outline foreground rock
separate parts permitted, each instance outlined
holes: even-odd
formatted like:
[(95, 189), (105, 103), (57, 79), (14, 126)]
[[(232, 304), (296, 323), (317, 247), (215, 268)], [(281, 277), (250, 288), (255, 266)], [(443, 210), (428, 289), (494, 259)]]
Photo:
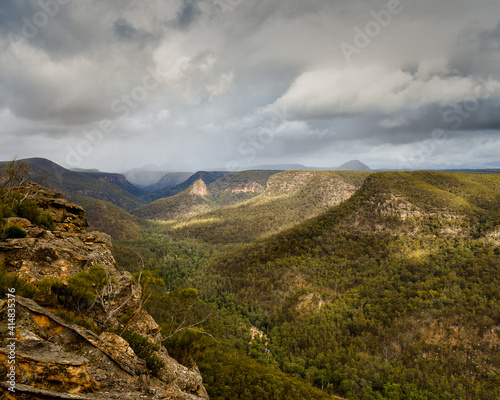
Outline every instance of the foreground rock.
[[(145, 361), (137, 357), (126, 341), (111, 333), (104, 333), (99, 336), (81, 326), (67, 324), (55, 315), (32, 300), (18, 297), (16, 309), (16, 393), (19, 384), (19, 392), (30, 393), (30, 399), (65, 398), (62, 394), (88, 394), (82, 398), (95, 399), (142, 399), (146, 398), (165, 399), (209, 399), (198, 372), (186, 368), (167, 355), (164, 348), (158, 353), (165, 363), (159, 379), (149, 376)], [(0, 374), (7, 376), (7, 357), (11, 349), (8, 345), (7, 308), (6, 301), (2, 300), (0, 304), (0, 334), (2, 338), (0, 342)], [(4, 390), (8, 387), (3, 383)]]
[[(165, 364), (155, 378), (149, 373), (145, 361), (138, 357), (124, 339), (109, 331), (98, 335), (80, 326), (68, 324), (52, 312), (30, 299), (16, 297), (16, 393), (8, 392), (6, 382), (1, 383), (2, 398), (11, 399), (24, 398), (35, 399), (151, 399), (194, 400), (209, 399), (198, 370), (186, 368), (172, 359), (161, 345), (160, 327), (148, 313), (141, 309), (129, 327), (160, 346), (156, 354)], [(51, 214), (55, 222), (55, 229), (50, 232), (22, 218), (10, 218), (7, 223), (22, 227), (29, 235), (23, 239), (8, 239), (0, 244), (0, 261), (8, 272), (14, 272), (32, 282), (45, 278), (64, 280), (97, 264), (102, 266), (113, 280), (115, 295), (108, 306), (110, 310), (118, 310), (110, 316), (95, 306), (92, 317), (100, 326), (104, 324), (112, 330), (118, 327), (120, 319), (127, 308), (138, 308), (141, 295), (141, 286), (134, 283), (130, 273), (119, 270), (111, 253), (111, 241), (109, 236), (98, 232), (87, 233), (84, 229), (88, 226), (83, 209), (66, 201), (49, 190), (36, 185), (32, 185), (25, 189), (42, 210)], [(8, 357), (12, 349), (9, 345), (8, 306), (6, 300), (0, 300), (0, 374), (5, 377), (7, 373)]]

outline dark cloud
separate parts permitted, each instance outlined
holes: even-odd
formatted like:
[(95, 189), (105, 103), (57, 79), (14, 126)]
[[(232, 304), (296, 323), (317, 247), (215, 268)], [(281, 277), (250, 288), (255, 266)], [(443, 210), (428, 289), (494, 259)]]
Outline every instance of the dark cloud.
[(120, 37), (127, 40), (132, 40), (138, 36), (137, 31), (129, 22), (124, 19), (118, 19), (114, 24), (114, 29), (116, 34)]
[[(235, 161), (241, 165), (287, 161), (327, 165), (331, 159), (360, 158), (378, 166), (395, 166), (402, 156), (426, 141), (437, 128), (447, 132), (447, 148), (458, 152), (462, 146), (469, 147), (470, 162), (477, 164), (484, 153), (485, 163), (493, 163), (491, 150), (500, 151), (500, 118), (497, 111), (500, 104), (500, 25), (497, 0), (445, 0), (437, 2), (400, 1), (400, 11), (390, 15), (390, 21), (382, 24), (377, 18), (387, 14), (388, 1), (314, 0), (179, 0), (171, 3), (163, 0), (104, 0), (59, 2), (55, 0), (5, 0), (0, 5), (0, 158), (8, 158), (20, 149), (34, 156), (38, 149), (62, 164), (104, 121), (112, 125), (92, 147), (92, 151), (81, 157), (83, 166), (117, 170), (128, 166), (133, 159), (137, 165), (167, 160), (189, 169), (208, 168)], [(435, 152), (418, 161), (444, 165), (455, 160), (437, 145)], [(361, 43), (348, 58), (340, 44), (354, 45)], [(23, 145), (13, 145), (18, 137), (23, 137)], [(105, 154), (117, 154), (112, 163)], [(476, 91), (479, 84), (492, 89)]]
[(5, 0), (0, 3), (0, 31), (2, 34), (6, 34), (10, 32), (19, 33), (23, 24), (24, 24), (23, 18), (27, 18), (31, 20), (35, 13), (41, 11), (40, 7), (35, 5), (35, 1), (25, 1)]
[(479, 35), (480, 49), (483, 52), (488, 53), (492, 53), (498, 56), (500, 52), (500, 22), (494, 29), (482, 31)]
[(199, 7), (199, 0), (182, 0), (181, 7), (177, 14), (177, 17), (174, 24), (178, 29), (187, 29), (202, 15), (202, 11)]

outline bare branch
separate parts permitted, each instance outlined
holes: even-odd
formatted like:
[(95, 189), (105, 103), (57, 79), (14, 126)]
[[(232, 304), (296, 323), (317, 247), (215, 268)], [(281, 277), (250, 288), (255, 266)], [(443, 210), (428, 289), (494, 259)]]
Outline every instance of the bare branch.
[[(108, 309), (104, 311), (106, 312), (106, 317), (103, 324), (106, 325), (110, 318), (119, 311), (132, 300), (132, 299), (141, 288), (140, 284), (143, 272), (145, 268), (145, 264), (142, 256), (138, 253), (136, 253), (139, 257), (141, 261), (141, 268), (136, 286), (134, 287), (133, 283), (131, 283), (131, 293), (129, 297), (119, 306), (113, 310), (109, 310), (112, 304), (113, 300), (110, 296), (115, 294), (112, 287), (111, 278), (110, 281), (108, 291)], [(141, 299), (140, 305), (138, 309), (132, 318), (135, 317), (142, 308), (143, 304), (144, 304)], [(126, 324), (128, 325), (132, 319)], [(104, 301), (102, 304), (104, 305)]]
[[(195, 331), (199, 333), (203, 333), (203, 331), (196, 330), (195, 327), (196, 327), (204, 323), (210, 317), (212, 313), (209, 313), (206, 317), (199, 321), (190, 325), (184, 325), (186, 321), (185, 317), (183, 321), (175, 330), (170, 329), (169, 335), (162, 339), (162, 342), (167, 340), (169, 339), (178, 333), (185, 330), (191, 330)], [(210, 337), (212, 335), (206, 334)]]

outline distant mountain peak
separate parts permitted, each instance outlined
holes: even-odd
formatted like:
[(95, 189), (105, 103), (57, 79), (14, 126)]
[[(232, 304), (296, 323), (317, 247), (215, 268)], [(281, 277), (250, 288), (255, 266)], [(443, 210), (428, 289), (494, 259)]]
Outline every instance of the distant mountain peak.
[(345, 170), (362, 171), (371, 171), (371, 168), (369, 167), (365, 164), (358, 160), (352, 160), (343, 164), (336, 168), (334, 169), (337, 170), (342, 170), (347, 171)]

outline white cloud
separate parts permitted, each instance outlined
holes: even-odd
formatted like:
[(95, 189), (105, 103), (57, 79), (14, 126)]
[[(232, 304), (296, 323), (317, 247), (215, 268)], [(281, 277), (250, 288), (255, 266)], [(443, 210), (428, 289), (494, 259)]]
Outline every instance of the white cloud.
[(224, 94), (231, 86), (233, 79), (233, 73), (220, 66), (214, 53), (210, 51), (204, 51), (192, 54), (184, 49), (182, 45), (184, 42), (182, 36), (178, 42), (171, 39), (167, 40), (154, 52), (153, 57), (156, 64), (156, 69), (162, 85), (164, 97), (173, 101), (181, 101), (189, 105), (195, 105), (205, 99), (213, 99), (218, 96)]
[[(427, 106), (434, 104), (442, 106), (460, 102), (476, 96), (476, 87), (483, 82), (471, 77), (447, 76), (441, 76), (435, 72), (443, 72), (442, 64), (429, 64), (425, 63), (416, 74), (405, 72), (400, 69), (389, 69), (380, 65), (363, 68), (309, 70), (299, 76), (285, 94), (277, 100), (276, 104), (297, 118), (330, 118), (344, 115), (380, 113), (389, 114)], [(498, 85), (499, 81), (492, 83)]]
[(166, 120), (170, 118), (171, 114), (171, 112), (167, 109), (161, 109), (157, 114), (157, 118), (160, 120)]

